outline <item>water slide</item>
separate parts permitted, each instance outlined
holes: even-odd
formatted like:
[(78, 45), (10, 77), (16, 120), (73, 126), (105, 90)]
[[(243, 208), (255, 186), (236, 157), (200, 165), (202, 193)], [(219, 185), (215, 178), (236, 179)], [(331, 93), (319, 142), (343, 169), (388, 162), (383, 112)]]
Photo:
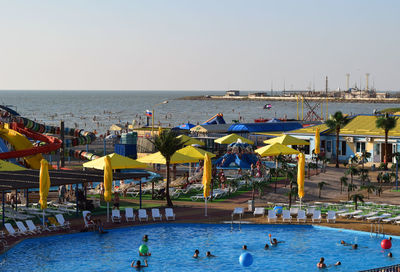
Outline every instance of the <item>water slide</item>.
[(226, 124), (225, 120), (223, 119), (223, 115), (222, 113), (218, 113), (212, 117), (202, 124), (202, 125), (219, 124)]
[(228, 153), (216, 160), (214, 163), (218, 166), (223, 168), (232, 167), (232, 162), (236, 167), (244, 169), (249, 169), (251, 168), (251, 164), (256, 164), (256, 163), (258, 159), (254, 154), (249, 153), (241, 154), (232, 153)]

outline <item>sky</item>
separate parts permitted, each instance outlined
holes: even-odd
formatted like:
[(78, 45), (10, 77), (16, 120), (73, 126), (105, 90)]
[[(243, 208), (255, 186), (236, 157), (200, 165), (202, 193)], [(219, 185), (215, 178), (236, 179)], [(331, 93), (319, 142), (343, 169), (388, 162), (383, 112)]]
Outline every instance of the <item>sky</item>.
[(0, 1), (0, 89), (7, 90), (219, 90), (282, 90), (314, 88), (318, 90), (325, 88), (325, 76), (329, 76), (329, 90), (346, 87), (346, 74), (350, 73), (350, 84), (366, 88), (365, 74), (370, 73), (370, 85), (380, 90), (400, 90), (399, 80), (400, 56), (400, 1), (396, 0), (259, 0), (159, 0), (125, 0), (47, 0), (20, 0)]

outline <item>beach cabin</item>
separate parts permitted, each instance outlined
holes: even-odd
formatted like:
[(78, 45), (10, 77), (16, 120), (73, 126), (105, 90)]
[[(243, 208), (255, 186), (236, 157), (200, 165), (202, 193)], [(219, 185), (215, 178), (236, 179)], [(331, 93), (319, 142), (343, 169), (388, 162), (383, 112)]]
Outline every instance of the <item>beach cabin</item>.
[[(378, 116), (372, 115), (356, 115), (358, 116), (353, 116), (347, 125), (341, 129), (339, 140), (339, 161), (342, 162), (347, 161), (353, 157), (361, 154), (362, 152), (366, 151), (371, 153), (371, 157), (367, 161), (374, 163), (379, 163), (384, 161), (383, 151), (385, 142), (383, 129), (377, 129), (375, 123)], [(327, 158), (334, 160), (336, 155), (336, 136), (335, 131), (330, 130), (324, 123), (322, 125), (306, 127), (298, 130), (290, 131), (288, 134), (304, 140), (310, 141), (309, 150), (306, 150), (306, 158), (311, 159), (313, 150), (315, 149), (315, 133), (316, 127), (320, 127), (321, 153), (326, 155)], [(389, 152), (389, 162), (395, 162), (391, 155), (395, 152), (400, 152), (400, 122), (398, 122), (395, 128), (389, 132), (388, 150)]]

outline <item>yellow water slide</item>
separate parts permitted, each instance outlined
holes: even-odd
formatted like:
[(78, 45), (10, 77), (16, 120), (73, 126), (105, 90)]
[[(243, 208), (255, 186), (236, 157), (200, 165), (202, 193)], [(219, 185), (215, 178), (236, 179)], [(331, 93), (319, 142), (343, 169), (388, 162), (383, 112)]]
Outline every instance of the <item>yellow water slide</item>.
[[(4, 127), (0, 126), (0, 137), (5, 140), (13, 146), (16, 151), (22, 150), (33, 149), (34, 147), (32, 143), (22, 134), (14, 130), (10, 129), (9, 128), (8, 124), (4, 124)], [(31, 169), (40, 169), (40, 162), (43, 158), (41, 154), (39, 153), (40, 154), (36, 154), (24, 157), (24, 159)]]

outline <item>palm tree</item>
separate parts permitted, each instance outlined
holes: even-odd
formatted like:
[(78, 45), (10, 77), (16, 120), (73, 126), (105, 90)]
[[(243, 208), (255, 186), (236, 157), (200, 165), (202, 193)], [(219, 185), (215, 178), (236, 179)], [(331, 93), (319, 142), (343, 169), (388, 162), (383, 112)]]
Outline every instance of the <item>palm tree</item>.
[(355, 166), (351, 164), (350, 164), (348, 168), (345, 173), (348, 174), (350, 174), (351, 180), (351, 184), (353, 184), (353, 178), (354, 176), (359, 174), (359, 171), (356, 166)]
[(364, 163), (371, 157), (371, 153), (366, 151), (364, 151), (361, 153), (360, 160), (360, 161), (362, 165), (362, 169), (364, 169)]
[(365, 189), (367, 192), (367, 197), (369, 200), (369, 197), (370, 193), (371, 193), (376, 190), (376, 186), (371, 183), (368, 183), (366, 184), (362, 186), (361, 185), (361, 189)]
[(358, 206), (358, 201), (364, 202), (364, 198), (363, 200), (364, 196), (361, 194), (355, 194), (351, 196), (351, 198), (353, 201), (355, 205), (355, 210), (357, 210)]
[(385, 166), (385, 170), (387, 170), (387, 166), (389, 158), (388, 145), (388, 132), (396, 127), (397, 120), (398, 118), (393, 116), (389, 116), (388, 112), (384, 115), (380, 116), (376, 119), (376, 127), (379, 128), (383, 129), (385, 134), (385, 143), (384, 152), (385, 162), (384, 160)]
[(343, 191), (343, 187), (348, 185), (348, 177), (346, 176), (344, 176), (340, 178), (341, 188), (341, 194)]
[(350, 193), (351, 191), (355, 191), (357, 188), (358, 187), (354, 184), (348, 184), (348, 200), (350, 200)]
[(318, 184), (319, 194), (319, 198), (321, 198), (321, 191), (324, 185), (328, 183), (321, 181), (323, 182), (319, 182)]
[(176, 133), (171, 130), (163, 130), (159, 136), (156, 136), (152, 142), (156, 148), (164, 157), (166, 161), (167, 176), (166, 189), (166, 198), (168, 207), (173, 207), (173, 204), (171, 200), (169, 192), (170, 176), (170, 161), (173, 154), (184, 146), (185, 142), (182, 142), (181, 139), (176, 138)]
[(339, 168), (339, 136), (341, 128), (342, 128), (348, 123), (348, 119), (343, 115), (341, 111), (337, 111), (333, 116), (329, 116), (331, 117), (326, 121), (326, 125), (330, 128), (329, 129), (335, 130), (336, 136), (336, 168)]
[(152, 185), (152, 199), (155, 199), (155, 183), (156, 183), (163, 180), (164, 179), (160, 176), (157, 176), (155, 177), (150, 180)]

